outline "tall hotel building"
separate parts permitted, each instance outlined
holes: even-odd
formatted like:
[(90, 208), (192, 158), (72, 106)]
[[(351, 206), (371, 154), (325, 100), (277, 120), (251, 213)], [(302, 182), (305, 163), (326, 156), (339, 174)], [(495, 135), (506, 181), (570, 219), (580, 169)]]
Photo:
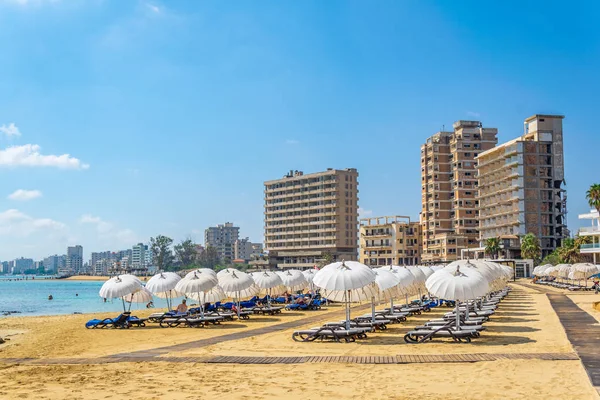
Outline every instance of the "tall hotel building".
[(355, 168), (341, 170), (329, 169), (323, 172), (304, 174), (300, 171), (291, 171), (281, 179), (264, 182), (265, 190), (265, 248), (269, 253), (270, 264), (279, 268), (311, 268), (324, 259), (327, 255), (331, 255), (333, 261), (357, 260), (358, 245), (358, 173)]
[(420, 258), (422, 250), (421, 243), (421, 225), (419, 221), (411, 221), (409, 217), (403, 216), (384, 216), (360, 219), (360, 251), (359, 262), (372, 266), (399, 265), (416, 265), (420, 264)]
[(422, 208), (421, 214), (423, 251), (420, 262), (427, 263), (445, 262), (459, 259), (462, 249), (479, 247), (477, 185), (475, 159), (479, 154), (494, 147), (497, 142), (497, 128), (483, 128), (482, 123), (478, 121), (459, 121), (454, 123), (452, 132), (442, 131), (427, 139), (426, 143), (421, 146)]
[(566, 228), (566, 192), (564, 188), (564, 171), (562, 115), (535, 115), (525, 120), (525, 133), (520, 137), (481, 153), (477, 156), (479, 187), (478, 199), (480, 211), (479, 229), (481, 246), (485, 246), (485, 240), (494, 237), (500, 238), (505, 257), (511, 258), (520, 255), (520, 244), (519, 237), (528, 233), (533, 233), (539, 238), (543, 257), (561, 245), (562, 239), (568, 236)]

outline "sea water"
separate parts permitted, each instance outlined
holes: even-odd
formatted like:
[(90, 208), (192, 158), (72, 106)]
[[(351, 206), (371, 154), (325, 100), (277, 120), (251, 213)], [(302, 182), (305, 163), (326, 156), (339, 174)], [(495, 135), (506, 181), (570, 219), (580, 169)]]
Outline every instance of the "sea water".
[[(58, 279), (11, 280), (4, 278), (0, 278), (0, 319), (5, 312), (19, 312), (10, 316), (60, 315), (78, 313), (105, 312), (110, 315), (123, 310), (122, 300), (118, 299), (104, 301), (99, 295), (99, 291), (103, 283), (102, 281), (75, 281)], [(167, 307), (166, 301), (155, 296), (153, 300), (154, 306), (158, 308)], [(131, 311), (146, 309), (146, 304), (139, 303), (132, 303)], [(174, 299), (174, 305), (178, 305), (179, 299)], [(47, 299), (51, 295), (53, 300)], [(129, 308), (129, 304), (125, 303), (126, 307)]]

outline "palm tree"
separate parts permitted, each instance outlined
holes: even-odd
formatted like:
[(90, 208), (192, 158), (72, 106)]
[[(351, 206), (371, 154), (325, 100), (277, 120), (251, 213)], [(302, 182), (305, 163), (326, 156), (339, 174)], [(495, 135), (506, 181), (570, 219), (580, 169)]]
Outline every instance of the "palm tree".
[(588, 201), (589, 206), (595, 208), (600, 214), (600, 184), (592, 184), (586, 193), (586, 198)]
[(522, 258), (527, 259), (539, 260), (541, 256), (541, 249), (540, 245), (539, 240), (534, 234), (528, 233), (522, 237), (521, 242), (521, 254)]
[(497, 237), (494, 237), (486, 239), (485, 244), (485, 253), (491, 255), (493, 259), (494, 258), (497, 258), (499, 252), (501, 248), (500, 247), (500, 239)]

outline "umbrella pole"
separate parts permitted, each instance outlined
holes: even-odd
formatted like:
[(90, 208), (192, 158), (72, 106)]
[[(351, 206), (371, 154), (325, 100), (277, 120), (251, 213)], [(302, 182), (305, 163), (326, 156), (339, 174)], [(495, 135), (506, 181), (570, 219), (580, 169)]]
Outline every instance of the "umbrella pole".
[(420, 287), (418, 291), (419, 297), (419, 304), (421, 305), (423, 304), (422, 299), (421, 291)]
[(456, 301), (456, 329), (459, 330), (460, 328), (460, 314), (459, 305), (460, 303), (457, 299)]
[(394, 309), (393, 296), (390, 299), (390, 312), (393, 313), (394, 313)]
[(349, 292), (351, 291), (345, 291), (344, 294), (345, 294), (346, 306), (346, 329), (350, 330), (350, 311), (349, 300), (350, 302), (349, 296)]
[(121, 297), (123, 306), (124, 312), (126, 312), (125, 302), (123, 297)]
[(376, 297), (372, 296), (371, 303), (372, 318), (372, 322), (375, 323), (375, 298)]
[[(200, 307), (201, 317), (204, 318), (204, 305), (203, 301), (200, 305)], [(198, 298), (200, 302), (200, 292), (198, 292)]]
[(406, 307), (410, 306), (409, 305), (408, 300), (408, 293), (405, 294), (406, 302)]
[(239, 290), (237, 293), (237, 302), (238, 304), (237, 311), (238, 321), (240, 318), (240, 312), (241, 304), (239, 299), (240, 295)]

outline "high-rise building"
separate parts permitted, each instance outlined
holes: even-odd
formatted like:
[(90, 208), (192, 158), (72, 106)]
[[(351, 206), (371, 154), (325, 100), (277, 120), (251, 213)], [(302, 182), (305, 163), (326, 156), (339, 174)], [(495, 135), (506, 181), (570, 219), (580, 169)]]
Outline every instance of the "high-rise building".
[(44, 258), (43, 263), (46, 271), (51, 272), (58, 273), (59, 269), (64, 269), (66, 266), (66, 255), (52, 255)]
[(239, 238), (239, 227), (235, 227), (232, 223), (227, 222), (227, 223), (219, 225), (215, 227), (210, 227), (205, 230), (205, 247), (212, 247), (216, 249), (219, 259), (223, 261), (232, 261), (235, 257), (235, 243)]
[(563, 187), (564, 183), (564, 166), (562, 120), (565, 116), (555, 115), (535, 115), (525, 120), (525, 133), (516, 139), (480, 153), (477, 158), (477, 166), (479, 185), (479, 238), (481, 246), (485, 246), (485, 240), (489, 238), (500, 238), (505, 257), (510, 258), (520, 255), (520, 237), (528, 233), (533, 233), (539, 238), (543, 257), (561, 245), (561, 241), (566, 237), (566, 191)]
[(415, 265), (420, 264), (420, 258), (422, 250), (422, 242), (421, 225), (419, 221), (411, 221), (410, 217), (402, 216), (385, 216), (381, 217), (364, 218), (360, 220), (360, 252), (359, 261), (364, 264), (374, 266), (397, 265)]
[(131, 267), (135, 269), (142, 269), (147, 267), (151, 261), (151, 256), (148, 247), (149, 246), (142, 243), (137, 243), (139, 244), (133, 246), (132, 250), (131, 261)]
[(258, 255), (262, 253), (262, 244), (258, 243), (254, 243), (250, 242), (249, 238), (243, 239), (237, 239), (234, 245), (235, 255), (235, 259), (247, 261), (251, 260), (253, 256)]
[(21, 257), (22, 258), (15, 259), (12, 273), (15, 274), (20, 274), (29, 269), (33, 269), (34, 265), (34, 260), (29, 258), (25, 258)]
[(484, 128), (480, 121), (456, 121), (453, 126), (453, 132), (441, 131), (427, 139), (426, 143), (421, 146), (422, 208), (421, 214), (423, 251), (421, 258), (423, 263), (431, 263), (451, 261), (460, 257), (461, 249), (479, 247), (477, 185), (475, 158), (482, 152), (493, 148), (497, 142), (497, 128)]
[(281, 179), (264, 182), (265, 190), (265, 250), (269, 252), (269, 263), (280, 268), (309, 268), (331, 256), (332, 261), (356, 260), (358, 247), (358, 173), (355, 168), (341, 170), (329, 169), (323, 172), (304, 174), (300, 171), (291, 171)]
[(116, 256), (116, 254), (110, 251), (105, 251), (101, 252), (92, 252), (91, 255), (90, 265), (92, 269), (94, 269), (96, 265), (97, 262), (101, 260), (106, 260), (113, 261)]
[(75, 246), (69, 246), (67, 249), (66, 268), (69, 273), (78, 274), (80, 273), (83, 267), (83, 248), (80, 244)]
[(99, 260), (94, 264), (93, 271), (94, 275), (99, 276), (104, 276), (108, 275), (112, 266), (114, 262), (112, 259), (108, 258), (104, 258)]

